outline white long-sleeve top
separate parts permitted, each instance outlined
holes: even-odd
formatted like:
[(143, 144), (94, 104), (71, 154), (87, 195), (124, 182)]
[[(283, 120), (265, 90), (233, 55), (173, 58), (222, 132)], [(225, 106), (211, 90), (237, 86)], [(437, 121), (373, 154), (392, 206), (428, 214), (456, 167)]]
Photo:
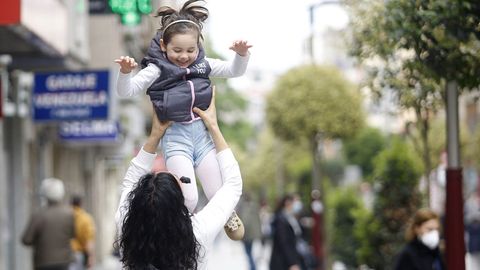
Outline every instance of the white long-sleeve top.
[[(141, 70), (134, 76), (130, 73), (125, 74), (119, 71), (119, 74), (117, 80), (117, 92), (120, 97), (130, 97), (138, 95), (140, 93), (145, 93), (146, 91), (160, 75), (161, 73), (160, 69), (155, 64), (151, 63)], [(216, 77), (231, 78), (240, 76), (245, 73), (248, 63), (250, 54), (249, 53), (245, 56), (241, 56), (237, 53), (232, 61), (225, 61), (217, 59), (206, 58), (211, 68), (210, 77)]]
[[(223, 184), (203, 209), (191, 217), (194, 234), (201, 247), (200, 255), (198, 263), (198, 270), (206, 270), (209, 252), (212, 247), (214, 239), (221, 230), (233, 211), (242, 193), (242, 179), (238, 163), (230, 149), (226, 149), (216, 154), (222, 176)], [(115, 217), (118, 232), (121, 232), (121, 227), (128, 208), (128, 195), (142, 176), (147, 173), (151, 172), (156, 155), (146, 152), (142, 148), (134, 159), (133, 158), (127, 171), (121, 187), (121, 193), (119, 205)]]

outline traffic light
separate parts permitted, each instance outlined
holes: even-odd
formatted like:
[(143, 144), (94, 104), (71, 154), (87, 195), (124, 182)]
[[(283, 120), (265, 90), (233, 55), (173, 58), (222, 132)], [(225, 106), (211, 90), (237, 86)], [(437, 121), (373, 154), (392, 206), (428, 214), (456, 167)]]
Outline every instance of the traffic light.
[(109, 0), (110, 7), (114, 13), (121, 15), (121, 20), (122, 24), (130, 26), (136, 25), (140, 23), (142, 14), (151, 14), (152, 10), (151, 0)]
[(149, 14), (153, 11), (152, 10), (151, 0), (137, 0), (137, 7), (139, 11), (143, 14)]

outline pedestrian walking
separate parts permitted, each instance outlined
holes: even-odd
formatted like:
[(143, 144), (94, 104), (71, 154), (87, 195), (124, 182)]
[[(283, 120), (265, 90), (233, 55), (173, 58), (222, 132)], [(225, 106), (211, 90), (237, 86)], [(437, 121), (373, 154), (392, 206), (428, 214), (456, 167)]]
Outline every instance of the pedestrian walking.
[(70, 244), (71, 240), (75, 235), (73, 210), (62, 202), (65, 193), (63, 182), (55, 178), (47, 178), (42, 181), (40, 189), (41, 198), (46, 200), (46, 205), (32, 215), (22, 237), (22, 243), (33, 248), (33, 265), (35, 270), (68, 270), (69, 265), (73, 258), (72, 250)]
[(256, 270), (256, 262), (253, 253), (253, 247), (254, 241), (261, 240), (261, 227), (259, 211), (260, 212), (259, 206), (251, 197), (249, 193), (244, 193), (238, 207), (240, 216), (242, 216), (245, 229), (245, 234), (242, 240), (244, 246), (245, 252), (247, 256), (250, 270)]
[(204, 270), (207, 266), (209, 253), (213, 247), (213, 242), (234, 209), (242, 192), (242, 180), (238, 163), (226, 142), (218, 126), (215, 105), (215, 92), (213, 92), (211, 103), (206, 112), (194, 107), (195, 112), (201, 117), (210, 133), (217, 152), (216, 156), (221, 172), (223, 184), (203, 209), (195, 214), (191, 214), (185, 205), (185, 198), (182, 192), (182, 183), (190, 181), (183, 173), (177, 174), (169, 172), (150, 173), (156, 156), (156, 150), (160, 141), (172, 122), (160, 122), (154, 112), (152, 119), (152, 130), (146, 142), (135, 158), (131, 162), (123, 182), (119, 206), (116, 215), (116, 221), (120, 235), (116, 244), (120, 250), (122, 263), (125, 269), (151, 269), (166, 270), (193, 269)]
[[(160, 7), (157, 12), (157, 16), (161, 18), (161, 27), (156, 36), (152, 41), (146, 57), (141, 62), (142, 70), (131, 78), (131, 71), (138, 66), (136, 62), (132, 57), (123, 56), (114, 61), (120, 65), (117, 93), (121, 96), (133, 96), (146, 90), (154, 106), (158, 118), (162, 121), (175, 121), (166, 132), (162, 140), (162, 148), (168, 170), (175, 174), (182, 174), (193, 181), (182, 184), (186, 205), (190, 212), (194, 213), (198, 200), (198, 193), (195, 175), (200, 181), (207, 198), (211, 199), (222, 185), (222, 179), (215, 155), (214, 144), (200, 118), (191, 108), (196, 107), (205, 111), (210, 103), (212, 92), (211, 82), (208, 77), (236, 77), (244, 74), (248, 63), (250, 46), (246, 40), (236, 40), (229, 48), (236, 53), (233, 61), (223, 61), (218, 59), (206, 58), (204, 50), (201, 44), (203, 23), (208, 17), (208, 9), (203, 5), (204, 1), (196, 0), (188, 0), (179, 11), (167, 6)], [(244, 229), (237, 215), (234, 211), (225, 226), (226, 234), (233, 240), (238, 240), (243, 237)]]
[(72, 248), (74, 252), (75, 261), (70, 265), (70, 270), (80, 270), (89, 269), (93, 267), (95, 263), (95, 225), (92, 216), (82, 208), (82, 197), (78, 195), (74, 195), (71, 200), (71, 204), (74, 212), (75, 228), (75, 238), (71, 242)]
[(263, 199), (262, 201), (261, 199), (259, 213), (261, 225), (261, 231), (262, 235), (261, 240), (262, 246), (270, 245), (272, 234), (271, 223), (272, 225), (273, 216), (270, 207), (265, 199)]
[(298, 203), (295, 203), (295, 197), (292, 195), (285, 195), (280, 201), (276, 209), (274, 219), (272, 223), (273, 243), (272, 252), (270, 260), (270, 270), (298, 270), (302, 269), (303, 264), (301, 256), (297, 249), (297, 241), (301, 236), (302, 232), (299, 224), (295, 216), (295, 212), (298, 207)]
[(430, 209), (420, 209), (413, 216), (405, 235), (408, 242), (398, 256), (394, 270), (446, 270), (443, 259), (439, 249), (440, 237), (440, 221), (438, 215)]

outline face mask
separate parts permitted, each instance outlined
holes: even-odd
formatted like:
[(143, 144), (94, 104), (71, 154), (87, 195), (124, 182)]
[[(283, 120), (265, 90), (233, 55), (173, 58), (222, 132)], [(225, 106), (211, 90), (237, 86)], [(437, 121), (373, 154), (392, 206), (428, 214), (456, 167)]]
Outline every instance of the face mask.
[(303, 206), (301, 202), (302, 201), (294, 201), (292, 208), (293, 213), (296, 214), (300, 213), (300, 210), (301, 212)]
[(433, 250), (434, 249), (438, 246), (440, 238), (439, 235), (439, 231), (437, 230), (433, 230), (431, 231), (426, 233), (420, 236), (419, 239), (422, 243), (428, 247)]
[(323, 211), (323, 206), (321, 202), (317, 200), (316, 200), (312, 202), (311, 207), (313, 211), (314, 212), (318, 214), (322, 213)]

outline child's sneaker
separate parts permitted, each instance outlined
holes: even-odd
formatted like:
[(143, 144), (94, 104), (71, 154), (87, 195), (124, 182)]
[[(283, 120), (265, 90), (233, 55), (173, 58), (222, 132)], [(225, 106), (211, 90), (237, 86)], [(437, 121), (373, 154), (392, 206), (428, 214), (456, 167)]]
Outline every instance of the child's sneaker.
[(238, 216), (234, 210), (232, 214), (230, 217), (227, 222), (224, 226), (224, 229), (228, 237), (232, 240), (237, 241), (243, 239), (245, 231), (243, 223)]

